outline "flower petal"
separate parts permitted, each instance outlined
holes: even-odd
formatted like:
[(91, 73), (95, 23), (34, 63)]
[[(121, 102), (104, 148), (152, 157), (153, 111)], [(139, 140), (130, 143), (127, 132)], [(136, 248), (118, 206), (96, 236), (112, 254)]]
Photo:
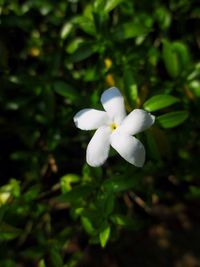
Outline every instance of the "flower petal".
[(144, 163), (145, 159), (145, 150), (143, 145), (139, 140), (134, 137), (127, 134), (118, 130), (116, 130), (111, 136), (111, 146), (126, 160), (130, 163), (138, 167), (142, 167)]
[(110, 140), (111, 130), (110, 128), (106, 126), (103, 126), (98, 129), (97, 130), (89, 143), (87, 148), (86, 155), (86, 159), (88, 164), (93, 167), (97, 167), (102, 165), (106, 160), (108, 157), (110, 146)]
[(104, 92), (101, 97), (101, 101), (104, 108), (108, 115), (111, 119), (112, 120), (118, 124), (119, 122), (119, 125), (124, 118), (125, 118), (126, 114), (124, 103), (124, 100), (120, 92), (117, 88), (113, 87)]
[(77, 128), (79, 128), (83, 130), (92, 130), (96, 129), (105, 124), (107, 124), (109, 119), (107, 113), (104, 111), (102, 111), (94, 109), (83, 109), (77, 113), (74, 117), (74, 122)]
[(134, 135), (145, 130), (151, 126), (154, 122), (156, 117), (147, 112), (141, 109), (135, 109), (125, 118), (119, 128), (121, 132), (122, 131), (128, 133), (126, 134)]

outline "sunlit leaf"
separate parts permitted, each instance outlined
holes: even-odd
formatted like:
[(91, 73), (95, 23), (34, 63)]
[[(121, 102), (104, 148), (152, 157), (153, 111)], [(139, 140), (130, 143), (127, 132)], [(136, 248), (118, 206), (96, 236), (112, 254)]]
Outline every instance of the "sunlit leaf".
[(75, 24), (79, 27), (85, 32), (92, 35), (95, 35), (96, 32), (94, 22), (92, 19), (85, 16), (78, 16), (80, 17), (75, 18), (74, 23), (77, 23)]
[(172, 105), (178, 102), (179, 100), (179, 99), (173, 96), (169, 95), (164, 95), (165, 94), (161, 95), (157, 95), (152, 97), (146, 101), (143, 105), (146, 110), (150, 112), (156, 111), (161, 109)]
[(44, 259), (40, 260), (40, 261), (38, 265), (38, 267), (46, 267), (46, 265)]
[(66, 22), (63, 26), (61, 30), (60, 35), (61, 39), (66, 39), (67, 37), (71, 32), (73, 28), (73, 24), (70, 22)]
[(104, 12), (109, 12), (119, 5), (122, 1), (123, 0), (107, 0), (105, 6), (104, 10), (106, 11)]
[(71, 190), (72, 188), (71, 184), (74, 183), (78, 182), (80, 179), (80, 177), (78, 175), (74, 174), (68, 174), (61, 177), (61, 189), (63, 193), (65, 193)]
[(81, 45), (82, 44), (84, 43), (84, 39), (79, 37), (78, 38), (74, 38), (72, 41), (67, 44), (66, 48), (66, 52), (70, 54), (73, 54)]
[(109, 224), (107, 223), (105, 223), (102, 227), (102, 228), (100, 232), (99, 236), (101, 247), (103, 247), (103, 249), (106, 245), (110, 236), (110, 233), (111, 229)]

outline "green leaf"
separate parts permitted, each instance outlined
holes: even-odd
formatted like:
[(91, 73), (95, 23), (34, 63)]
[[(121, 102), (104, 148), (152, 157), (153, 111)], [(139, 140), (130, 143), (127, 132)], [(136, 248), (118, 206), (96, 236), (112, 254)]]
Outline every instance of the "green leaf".
[(107, 0), (105, 6), (104, 10), (107, 14), (108, 13), (116, 7), (123, 1), (121, 0)]
[(189, 197), (195, 198), (199, 199), (200, 197), (200, 187), (194, 186), (190, 186), (189, 189), (190, 191), (188, 195), (189, 195)]
[(114, 208), (115, 200), (115, 195), (111, 193), (112, 194), (108, 193), (110, 194), (107, 194), (104, 200), (104, 213), (105, 217), (109, 216), (112, 212)]
[(69, 43), (66, 47), (65, 49), (67, 53), (72, 54), (78, 49), (81, 45), (82, 44), (84, 43), (84, 39), (79, 37), (75, 38), (70, 42)]
[(174, 111), (176, 112), (171, 112), (160, 116), (158, 117), (157, 118), (158, 121), (163, 128), (172, 128), (179, 125), (185, 121), (188, 117), (189, 116), (188, 111)]
[(110, 218), (113, 223), (120, 226), (127, 228), (127, 229), (136, 230), (140, 229), (143, 225), (142, 221), (134, 220), (130, 217), (124, 216), (126, 215), (116, 214), (112, 214)]
[(3, 5), (5, 1), (6, 0), (0, 0), (0, 5)]
[(54, 247), (53, 245), (51, 249), (50, 250), (50, 254), (51, 266), (54, 267), (62, 267), (63, 265), (63, 261), (61, 255), (61, 253), (58, 248), (56, 244)]
[(5, 186), (0, 187), (0, 207), (8, 201), (8, 200), (11, 196), (16, 198), (20, 196), (20, 185), (19, 181), (15, 180), (16, 179), (11, 179), (9, 183), (10, 184), (3, 185)]
[(38, 264), (38, 267), (46, 267), (46, 265), (44, 259), (41, 259)]
[(158, 7), (155, 12), (155, 17), (158, 22), (158, 24), (161, 29), (165, 29), (169, 28), (169, 27), (171, 23), (171, 19), (172, 20), (170, 12), (164, 7), (162, 6), (160, 7)]
[(94, 3), (94, 10), (99, 13), (102, 13), (100, 12), (104, 11), (104, 7), (105, 7), (106, 0), (95, 0)]
[(53, 120), (55, 113), (55, 101), (54, 92), (53, 92), (51, 87), (48, 85), (46, 85), (44, 89), (45, 95), (45, 107), (43, 115), (44, 115), (46, 122), (47, 123), (53, 122), (51, 121)]
[(72, 190), (59, 196), (57, 199), (60, 201), (72, 202), (76, 202), (77, 201), (85, 198), (89, 196), (93, 190), (92, 186), (86, 185), (80, 185), (72, 188)]
[(179, 41), (174, 42), (170, 43), (169, 41), (165, 40), (163, 40), (163, 57), (165, 65), (166, 68), (170, 76), (171, 76), (174, 78), (178, 76), (181, 72), (187, 68), (190, 62), (190, 56), (189, 51), (186, 45), (183, 43)]
[(73, 28), (73, 24), (70, 22), (66, 22), (63, 26), (61, 30), (60, 35), (61, 39), (66, 39), (71, 32)]
[(172, 45), (173, 50), (176, 51), (179, 61), (179, 63), (182, 69), (183, 70), (188, 67), (188, 66), (190, 62), (190, 56), (189, 51), (186, 45), (183, 43), (179, 41), (175, 41), (177, 42), (173, 42)]
[(79, 181), (80, 181), (80, 177), (78, 175), (74, 174), (68, 174), (61, 177), (61, 189), (63, 193), (65, 193), (71, 190), (72, 189), (71, 184), (71, 183), (75, 183)]
[(92, 55), (97, 52), (97, 48), (94, 44), (90, 43), (87, 44), (85, 43), (83, 44), (79, 47), (78, 48), (73, 54), (71, 54), (70, 58), (71, 62), (75, 63), (78, 62), (79, 62), (88, 58)]
[(17, 228), (2, 222), (1, 221), (0, 228), (0, 241), (6, 241), (11, 240), (16, 238), (22, 233), (21, 229), (19, 229)]
[(134, 74), (133, 71), (130, 70), (132, 69), (126, 68), (124, 72), (124, 86), (126, 95), (128, 99), (131, 104), (136, 105), (136, 103), (138, 96), (138, 87), (136, 82), (134, 78)]
[(83, 167), (83, 181), (85, 182), (89, 182), (93, 180), (98, 183), (98, 182), (102, 177), (103, 173), (102, 171), (102, 167), (98, 167), (94, 168), (91, 167), (87, 164), (86, 163)]
[(108, 179), (104, 181), (102, 185), (105, 190), (112, 192), (118, 192), (125, 191), (134, 187), (138, 186), (138, 173), (137, 176), (135, 175), (128, 177), (123, 176), (123, 175)]
[(122, 226), (123, 226), (127, 225), (127, 221), (129, 225), (129, 220), (126, 216), (118, 214), (115, 214), (111, 216), (111, 220), (116, 224)]
[(151, 129), (150, 130), (146, 132), (147, 143), (149, 148), (149, 153), (153, 159), (154, 158), (157, 162), (158, 161), (161, 159), (160, 154), (157, 143), (156, 144), (155, 133), (154, 135)]
[(85, 230), (89, 235), (93, 235), (95, 232), (95, 230), (92, 224), (92, 223), (88, 217), (84, 216), (82, 216), (81, 219), (82, 224)]
[(107, 192), (102, 192), (97, 195), (96, 201), (94, 201), (94, 204), (96, 208), (98, 211), (99, 217), (101, 213), (101, 217), (106, 218), (111, 214), (114, 208), (115, 202), (115, 194), (112, 193), (114, 192), (109, 192), (109, 191)]
[(78, 27), (79, 27), (85, 32), (88, 34), (93, 35), (93, 37), (96, 33), (95, 24), (94, 26), (94, 21), (90, 18), (83, 16), (78, 16), (80, 17), (76, 17), (74, 21)]
[(57, 81), (55, 82), (54, 83), (54, 89), (56, 93), (72, 101), (73, 102), (77, 102), (75, 101), (79, 100), (80, 96), (74, 88), (70, 85), (62, 81)]
[(10, 185), (12, 189), (12, 195), (15, 197), (19, 197), (20, 195), (20, 182), (15, 179), (11, 179), (9, 185), (10, 183)]
[(177, 54), (174, 50), (172, 44), (166, 40), (163, 40), (163, 46), (162, 53), (165, 66), (168, 73), (172, 78), (174, 78), (178, 76), (180, 72), (180, 66)]
[(143, 106), (147, 111), (151, 112), (159, 110), (163, 108), (165, 108), (178, 102), (179, 100), (179, 99), (175, 97), (170, 95), (166, 95), (162, 94), (163, 95), (157, 95), (152, 97), (145, 102)]
[(32, 261), (36, 261), (42, 258), (42, 256), (43, 258), (46, 251), (46, 248), (44, 246), (40, 245), (36, 244), (38, 245), (33, 245), (30, 247), (26, 248), (23, 250), (21, 252), (22, 257), (28, 259)]
[(102, 228), (99, 234), (100, 243), (102, 248), (104, 248), (106, 245), (109, 239), (110, 235), (110, 233), (111, 229), (109, 224), (107, 223), (105, 223)]
[(196, 97), (200, 97), (200, 82), (197, 78), (196, 80), (192, 80), (188, 85), (190, 91), (191, 89), (191, 91)]
[(114, 39), (118, 40), (118, 41), (127, 39), (137, 37), (142, 36), (146, 34), (151, 30), (144, 25), (144, 24), (136, 22), (127, 22), (117, 27), (113, 34)]

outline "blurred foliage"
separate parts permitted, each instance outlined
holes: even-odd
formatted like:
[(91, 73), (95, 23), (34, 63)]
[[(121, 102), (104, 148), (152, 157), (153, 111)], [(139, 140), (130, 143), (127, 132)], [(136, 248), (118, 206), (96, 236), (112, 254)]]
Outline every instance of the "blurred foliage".
[[(199, 170), (199, 152), (200, 146), (199, 135), (200, 123), (199, 119), (200, 103), (200, 61), (199, 57), (200, 39), (200, 9), (196, 0), (139, 1), (123, 0), (96, 0), (92, 1), (68, 0), (53, 1), (43, 0), (0, 0), (0, 7), (0, 145), (1, 149), (0, 158), (1, 165), (0, 182), (0, 267), (22, 267), (26, 266), (51, 267), (74, 267), (79, 265), (88, 242), (93, 246), (98, 243), (104, 248), (108, 242), (114, 243), (121, 238), (122, 228), (135, 233), (142, 229), (148, 229), (158, 218), (154, 212), (156, 208), (165, 204), (172, 205), (180, 199), (189, 206), (191, 202), (199, 199), (200, 193)], [(153, 113), (157, 119), (153, 128), (139, 136), (147, 150), (147, 158), (144, 168), (140, 169), (130, 165), (112, 152), (108, 162), (101, 168), (91, 168), (85, 164), (85, 150), (91, 135), (75, 128), (72, 118), (76, 112), (85, 107), (101, 108), (99, 99), (102, 92), (112, 86), (117, 86), (126, 98), (126, 107), (129, 112), (135, 108), (143, 108)]]

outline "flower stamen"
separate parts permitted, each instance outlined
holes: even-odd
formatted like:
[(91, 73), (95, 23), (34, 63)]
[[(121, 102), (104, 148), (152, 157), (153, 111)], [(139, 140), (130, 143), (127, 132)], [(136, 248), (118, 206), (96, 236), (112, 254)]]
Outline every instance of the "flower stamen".
[(117, 124), (113, 123), (110, 125), (112, 131), (116, 130), (117, 126)]

